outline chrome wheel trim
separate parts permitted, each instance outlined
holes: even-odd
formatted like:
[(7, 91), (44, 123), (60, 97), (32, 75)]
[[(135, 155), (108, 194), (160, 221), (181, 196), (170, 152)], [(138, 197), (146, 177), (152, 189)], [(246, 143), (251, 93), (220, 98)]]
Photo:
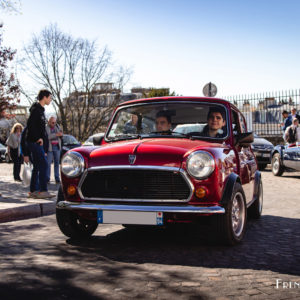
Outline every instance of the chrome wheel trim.
[(273, 163), (272, 168), (274, 173), (278, 173), (280, 165), (279, 158), (277, 157), (275, 157)]
[(242, 233), (244, 228), (245, 222), (245, 206), (242, 193), (238, 192), (239, 193), (236, 193), (233, 200), (232, 199), (231, 218), (232, 230), (236, 237), (239, 237)]

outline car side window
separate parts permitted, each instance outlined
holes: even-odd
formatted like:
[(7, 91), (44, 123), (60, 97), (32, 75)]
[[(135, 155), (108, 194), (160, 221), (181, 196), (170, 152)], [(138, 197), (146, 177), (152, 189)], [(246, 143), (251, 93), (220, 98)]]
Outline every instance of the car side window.
[(237, 135), (237, 134), (241, 133), (238, 114), (236, 111), (232, 110), (232, 127), (233, 135)]
[(241, 133), (243, 133), (247, 132), (246, 127), (245, 119), (244, 118), (241, 113), (238, 113), (240, 126), (241, 130)]

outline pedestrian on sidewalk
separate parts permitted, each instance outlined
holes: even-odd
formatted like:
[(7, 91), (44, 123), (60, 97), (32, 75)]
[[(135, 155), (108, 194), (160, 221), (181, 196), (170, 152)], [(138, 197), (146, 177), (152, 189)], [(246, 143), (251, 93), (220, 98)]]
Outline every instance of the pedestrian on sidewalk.
[(51, 172), (51, 166), (53, 159), (54, 161), (54, 172), (56, 184), (60, 184), (59, 169), (60, 154), (61, 148), (61, 140), (63, 133), (54, 116), (52, 116), (48, 119), (48, 123), (46, 127), (46, 131), (48, 136), (49, 144), (47, 155), (48, 165), (47, 178), (47, 182), (51, 181), (50, 180)]
[(281, 129), (282, 127), (283, 132), (285, 132), (286, 128), (292, 124), (292, 120), (287, 110), (284, 110), (282, 113), (282, 122), (280, 123)]
[(284, 138), (286, 142), (290, 145), (292, 145), (296, 143), (296, 142), (300, 142), (300, 131), (299, 122), (298, 118), (294, 117), (292, 121), (292, 125), (288, 126), (285, 132), (285, 138)]
[(296, 108), (292, 108), (291, 110), (291, 114), (290, 115), (291, 121), (295, 118), (297, 118), (299, 123), (300, 123), (300, 115), (298, 114), (297, 113), (297, 109)]
[(21, 148), (20, 150), (21, 137), (21, 133), (23, 129), (23, 126), (19, 123), (15, 123), (11, 130), (10, 134), (6, 142), (6, 144), (8, 148), (8, 152), (11, 157), (13, 161), (13, 176), (15, 181), (17, 181), (21, 182), (22, 180), (20, 177), (20, 173), (22, 161)]
[[(56, 196), (48, 193), (47, 182), (47, 177), (48, 163), (47, 159), (46, 154), (48, 150), (48, 139), (46, 131), (46, 120), (44, 112), (45, 110), (45, 105), (49, 105), (51, 102), (51, 92), (47, 90), (40, 90), (37, 97), (38, 102), (36, 102), (31, 106), (30, 110), (30, 114), (29, 118), (27, 122), (27, 136), (28, 148), (30, 152), (32, 160), (33, 167), (30, 185), (30, 192), (29, 196), (35, 198), (50, 198)], [(37, 189), (38, 184), (39, 182), (39, 192)]]

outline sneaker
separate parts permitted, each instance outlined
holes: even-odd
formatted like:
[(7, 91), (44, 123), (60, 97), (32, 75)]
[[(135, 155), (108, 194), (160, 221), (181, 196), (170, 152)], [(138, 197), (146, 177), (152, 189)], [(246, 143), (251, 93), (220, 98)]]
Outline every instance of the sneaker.
[(15, 180), (15, 181), (20, 182), (22, 182), (22, 179), (20, 178), (16, 179)]
[(56, 196), (55, 194), (51, 194), (47, 191), (41, 191), (43, 192), (39, 192), (37, 196), (37, 199), (42, 199), (55, 197)]
[(38, 191), (33, 191), (35, 192), (29, 192), (28, 194), (28, 198), (37, 198), (37, 197), (39, 193)]
[(56, 180), (56, 184), (60, 184), (61, 183), (60, 180)]

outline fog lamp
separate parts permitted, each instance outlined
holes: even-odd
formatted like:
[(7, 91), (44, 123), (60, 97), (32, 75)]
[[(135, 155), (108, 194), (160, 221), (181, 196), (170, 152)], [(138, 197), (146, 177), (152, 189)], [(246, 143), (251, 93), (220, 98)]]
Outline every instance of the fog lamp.
[(71, 196), (75, 195), (76, 191), (76, 187), (72, 185), (70, 185), (69, 187), (68, 185), (67, 192), (69, 196)]
[(196, 197), (200, 198), (204, 198), (206, 195), (206, 189), (204, 187), (200, 187), (196, 189), (195, 193)]

